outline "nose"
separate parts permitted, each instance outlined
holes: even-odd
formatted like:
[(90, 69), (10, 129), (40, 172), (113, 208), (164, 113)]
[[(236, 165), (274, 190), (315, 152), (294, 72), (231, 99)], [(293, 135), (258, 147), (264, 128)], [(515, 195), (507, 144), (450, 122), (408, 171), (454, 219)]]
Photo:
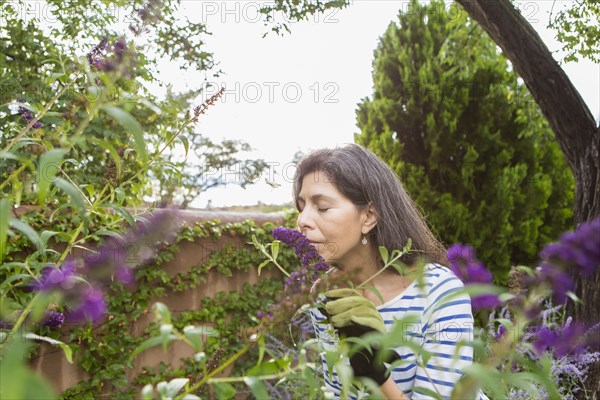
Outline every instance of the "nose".
[(299, 213), (299, 215), (297, 221), (297, 225), (301, 232), (306, 235), (306, 232), (310, 230), (310, 229), (314, 227), (314, 223), (310, 215), (310, 212), (306, 209), (309, 207), (305, 207), (303, 211)]

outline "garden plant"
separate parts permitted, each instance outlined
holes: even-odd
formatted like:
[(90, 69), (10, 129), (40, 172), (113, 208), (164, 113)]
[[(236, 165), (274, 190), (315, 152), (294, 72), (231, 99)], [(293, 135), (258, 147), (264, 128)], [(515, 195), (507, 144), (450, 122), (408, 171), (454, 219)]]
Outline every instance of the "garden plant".
[[(64, 53), (34, 24), (27, 25), (2, 4), (3, 19), (9, 22), (12, 45), (2, 46), (2, 53), (22, 62), (19, 70), (9, 63), (1, 65), (7, 77), (0, 103), (0, 314), (0, 399), (96, 398), (103, 394), (112, 398), (179, 399), (250, 397), (263, 398), (329, 398), (323, 387), (319, 344), (314, 340), (307, 312), (325, 301), (319, 294), (329, 286), (346, 284), (328, 279), (329, 267), (295, 229), (295, 212), (286, 213), (284, 225), (245, 223), (225, 224), (216, 221), (184, 226), (176, 207), (161, 207), (160, 200), (185, 206), (199, 194), (196, 178), (202, 171), (186, 169), (186, 161), (173, 161), (172, 154), (196, 152), (217, 165), (240, 161), (231, 155), (248, 147), (238, 142), (211, 143), (195, 133), (194, 125), (220, 98), (222, 91), (200, 104), (190, 105), (193, 94), (172, 95), (162, 102), (145, 92), (143, 82), (153, 81), (153, 64), (136, 42), (153, 29), (161, 52), (171, 52), (204, 70), (212, 57), (190, 45), (189, 38), (204, 31), (200, 24), (177, 30), (167, 4), (154, 0), (136, 3), (127, 34), (99, 34), (83, 53)], [(472, 330), (475, 358), (451, 398), (468, 399), (481, 388), (491, 399), (593, 398), (587, 373), (600, 361), (600, 325), (584, 324), (569, 315), (567, 305), (580, 302), (573, 292), (573, 270), (585, 279), (598, 273), (600, 254), (600, 219), (595, 218), (558, 237), (556, 226), (542, 230), (544, 237), (532, 237), (535, 227), (521, 225), (528, 244), (513, 249), (528, 258), (528, 265), (482, 264), (469, 244), (454, 244), (448, 248), (449, 267), (465, 284), (464, 291), (471, 296), (478, 323)], [(341, 376), (345, 395), (381, 396), (376, 386), (368, 380), (356, 381), (343, 360), (362, 346), (382, 349), (412, 345), (409, 334), (412, 319), (399, 320), (388, 334), (372, 334), (360, 340), (343, 340), (338, 350), (325, 355)], [(167, 291), (180, 292), (203, 285), (210, 270), (227, 276), (251, 269), (276, 273), (241, 291), (202, 299), (197, 309), (175, 315), (163, 303), (152, 301)], [(91, 378), (59, 394), (28, 366), (43, 342), (61, 349), (65, 358), (86, 370)], [(194, 265), (185, 273), (170, 277), (158, 267), (173, 257), (181, 243), (202, 238), (219, 238), (226, 235), (236, 236), (249, 243), (242, 252), (228, 247), (211, 255), (209, 264)], [(149, 369), (131, 379), (127, 375), (141, 353), (156, 345), (168, 350), (175, 340), (185, 342), (195, 353), (178, 369)], [(404, 249), (380, 249), (385, 266), (419, 279), (420, 265), (409, 268), (398, 261), (411, 248), (409, 243)], [(558, 217), (561, 228), (571, 216), (564, 209), (570, 194), (554, 194), (558, 208), (532, 218), (536, 227)], [(103, 2), (74, 2), (73, 11), (64, 21), (68, 36), (87, 23), (75, 12), (83, 7), (102, 7)], [(121, 335), (122, 329), (150, 312), (156, 320), (138, 335)], [(540, 137), (547, 139), (546, 128), (528, 102), (525, 110), (495, 109), (535, 115), (534, 122), (518, 119), (521, 125), (533, 124)], [(558, 165), (555, 146), (547, 145), (551, 153), (536, 153), (551, 175), (566, 176), (550, 167)], [(367, 123), (361, 120), (366, 133), (358, 140), (376, 146)], [(548, 178), (530, 182), (535, 193), (549, 187)], [(246, 327), (241, 334), (225, 322), (232, 317)], [(379, 104), (365, 102), (358, 113), (364, 117)], [(247, 175), (249, 181), (265, 167), (258, 161)], [(495, 283), (491, 271), (511, 271)], [(298, 11), (297, 18), (320, 9), (321, 5)], [(86, 22), (95, 27), (106, 22), (95, 16)], [(537, 254), (535, 246), (554, 239)], [(372, 290), (367, 281), (354, 289)], [(527, 137), (528, 145), (536, 149), (535, 140)], [(459, 293), (448, 294), (448, 303)], [(423, 364), (431, 356), (422, 353)], [(142, 201), (154, 197), (155, 204)]]

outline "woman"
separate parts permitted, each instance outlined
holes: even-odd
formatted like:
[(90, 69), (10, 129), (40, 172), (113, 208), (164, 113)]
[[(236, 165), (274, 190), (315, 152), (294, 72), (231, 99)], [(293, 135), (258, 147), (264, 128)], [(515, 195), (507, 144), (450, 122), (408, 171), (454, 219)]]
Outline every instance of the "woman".
[[(396, 249), (401, 249), (411, 240), (411, 252), (400, 259), (408, 266), (414, 265), (420, 257), (427, 260), (423, 285), (391, 268), (383, 271), (368, 283), (381, 294), (382, 300), (370, 291), (346, 289), (328, 292), (325, 314), (315, 308), (311, 313), (317, 336), (325, 350), (337, 345), (339, 336), (361, 336), (364, 332), (390, 330), (394, 326), (393, 321), (414, 314), (421, 323), (410, 329), (412, 339), (431, 355), (427, 362), (423, 362), (422, 353), (412, 351), (415, 347), (401, 346), (394, 349), (394, 359), (403, 361), (389, 373), (386, 365), (368, 353), (360, 352), (349, 360), (355, 376), (371, 378), (380, 385), (381, 390), (389, 399), (429, 399), (432, 392), (447, 398), (460, 377), (462, 368), (472, 363), (472, 346), (458, 346), (460, 341), (472, 341), (473, 321), (470, 299), (467, 295), (455, 296), (449, 303), (444, 297), (461, 289), (463, 284), (451, 271), (442, 266), (447, 263), (445, 249), (429, 230), (423, 218), (391, 169), (373, 153), (359, 145), (351, 144), (334, 149), (322, 149), (305, 156), (298, 165), (293, 184), (295, 204), (299, 212), (298, 227), (317, 248), (320, 254), (339, 274), (352, 280), (355, 287), (377, 273), (384, 265), (378, 249), (383, 245), (390, 253)], [(326, 389), (339, 398), (342, 387), (335, 370), (329, 375), (327, 362), (323, 354), (324, 373)], [(326, 322), (326, 314), (333, 327)]]

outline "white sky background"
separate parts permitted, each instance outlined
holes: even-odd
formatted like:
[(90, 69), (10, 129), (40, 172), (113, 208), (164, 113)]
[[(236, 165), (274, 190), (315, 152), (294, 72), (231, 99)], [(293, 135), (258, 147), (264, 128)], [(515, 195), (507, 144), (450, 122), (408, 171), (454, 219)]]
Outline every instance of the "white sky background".
[[(279, 36), (271, 33), (261, 38), (268, 30), (256, 13), (258, 3), (251, 1), (211, 1), (183, 0), (182, 13), (193, 21), (205, 22), (213, 36), (206, 38), (206, 50), (211, 51), (224, 74), (208, 80), (220, 86), (226, 85), (227, 94), (202, 117), (196, 129), (213, 140), (232, 139), (248, 142), (256, 150), (246, 156), (261, 158), (271, 164), (270, 173), (265, 172), (256, 184), (247, 186), (245, 190), (233, 184), (209, 190), (193, 203), (192, 207), (205, 207), (210, 199), (212, 206), (251, 205), (260, 202), (268, 204), (283, 204), (291, 201), (291, 178), (295, 170), (291, 160), (296, 152), (353, 142), (353, 136), (357, 132), (355, 113), (359, 100), (372, 94), (372, 58), (379, 39), (390, 22), (395, 20), (399, 10), (406, 10), (408, 1), (356, 1), (346, 9), (327, 12), (304, 22), (291, 24), (292, 33)], [(600, 113), (600, 65), (585, 61), (562, 66), (598, 120)], [(545, 28), (553, 0), (517, 3), (523, 13), (553, 52), (561, 48), (553, 33)], [(175, 91), (198, 87), (205, 76), (198, 71), (180, 71), (176, 65), (166, 63), (161, 66), (160, 78), (166, 83), (171, 83)], [(222, 172), (234, 180), (240, 171), (234, 169)], [(198, 99), (198, 104), (217, 90), (212, 89)], [(274, 188), (264, 182), (266, 177), (281, 186)], [(555, 10), (567, 3), (555, 2)], [(449, 12), (457, 12), (456, 5), (452, 5)], [(562, 55), (557, 51), (554, 58), (561, 59)], [(278, 21), (283, 21), (281, 15), (274, 15)]]

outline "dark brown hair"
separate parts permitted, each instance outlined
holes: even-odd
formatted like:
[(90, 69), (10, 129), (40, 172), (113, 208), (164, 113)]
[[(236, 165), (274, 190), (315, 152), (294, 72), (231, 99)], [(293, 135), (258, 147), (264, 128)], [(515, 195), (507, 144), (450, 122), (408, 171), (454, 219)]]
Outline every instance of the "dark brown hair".
[(356, 144), (348, 144), (332, 149), (320, 149), (312, 152), (302, 158), (297, 167), (293, 183), (293, 193), (295, 204), (298, 209), (298, 196), (301, 190), (304, 177), (313, 172), (323, 173), (330, 182), (360, 210), (371, 204), (377, 214), (378, 222), (369, 234), (370, 242), (377, 250), (380, 245), (386, 247), (390, 253), (396, 249), (402, 249), (410, 237), (412, 241), (411, 252), (403, 257), (402, 261), (407, 265), (412, 265), (420, 257), (428, 261), (447, 265), (446, 250), (433, 234), (413, 201), (404, 189), (400, 179), (384, 162), (368, 149)]

